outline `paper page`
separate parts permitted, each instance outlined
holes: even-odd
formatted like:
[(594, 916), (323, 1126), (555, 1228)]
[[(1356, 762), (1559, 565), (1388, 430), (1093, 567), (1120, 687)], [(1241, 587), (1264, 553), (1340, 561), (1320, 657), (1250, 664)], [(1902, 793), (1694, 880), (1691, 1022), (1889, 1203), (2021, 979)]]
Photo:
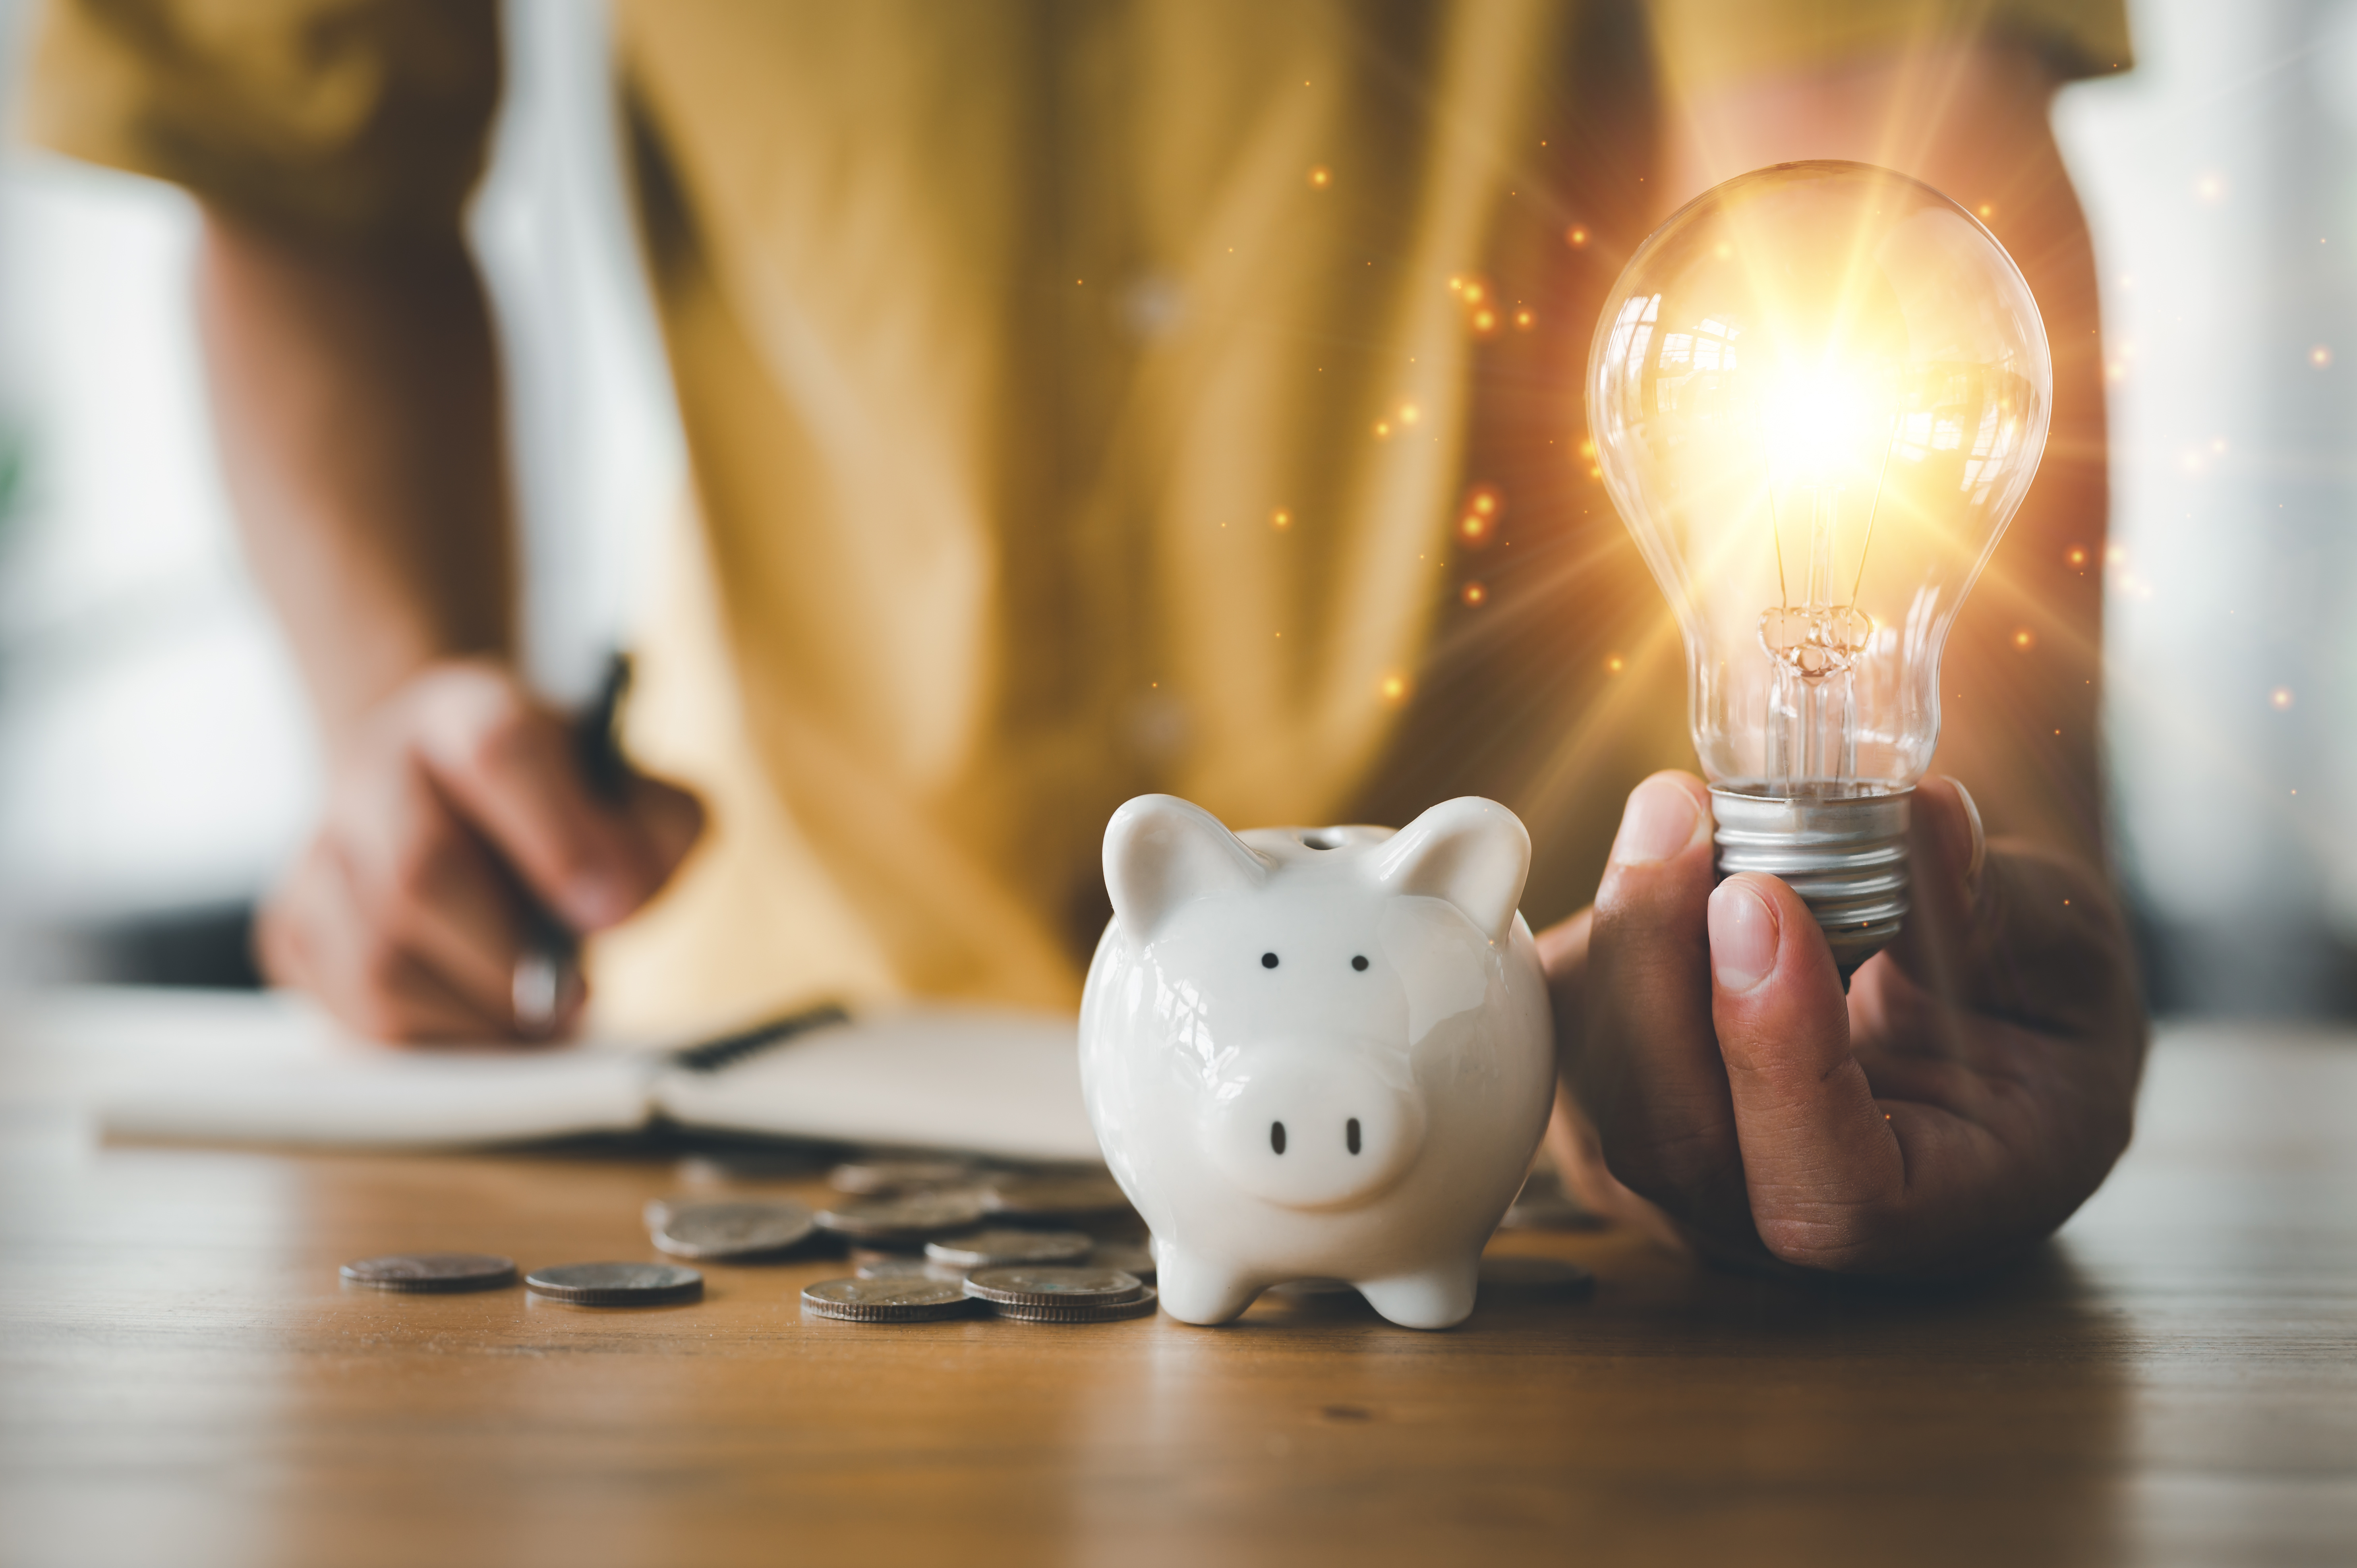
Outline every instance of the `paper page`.
[(647, 1119), (647, 1088), (662, 1058), (643, 1044), (612, 1041), (538, 1048), (397, 1048), (352, 1037), (301, 1000), (282, 994), (91, 989), (53, 993), (19, 1009), (12, 1025), (46, 1059), (82, 1063), (83, 1090), (102, 1131), (111, 1135), (229, 1142), (429, 1148), (472, 1145), (636, 1129)]
[(922, 1006), (866, 1015), (849, 1024), (812, 1031), (712, 1073), (666, 1070), (652, 1088), (655, 1107), (683, 1124), (745, 1133), (968, 1152), (1010, 1158), (1096, 1162), (1102, 1157), (1080, 1093), (1076, 1020), (1070, 1015), (990, 1009)]

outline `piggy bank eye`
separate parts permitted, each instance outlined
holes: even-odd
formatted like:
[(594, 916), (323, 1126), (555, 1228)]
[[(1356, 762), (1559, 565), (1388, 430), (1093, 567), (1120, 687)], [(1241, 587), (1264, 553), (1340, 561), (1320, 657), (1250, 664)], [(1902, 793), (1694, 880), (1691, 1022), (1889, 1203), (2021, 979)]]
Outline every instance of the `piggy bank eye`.
[(1274, 969), (1277, 967), (1279, 961), (1278, 957), (1273, 950), (1261, 954), (1261, 964), (1265, 969)]
[(1369, 960), (1363, 955), (1354, 955), (1351, 961), (1352, 969), (1359, 972), (1363, 972), (1369, 968)]

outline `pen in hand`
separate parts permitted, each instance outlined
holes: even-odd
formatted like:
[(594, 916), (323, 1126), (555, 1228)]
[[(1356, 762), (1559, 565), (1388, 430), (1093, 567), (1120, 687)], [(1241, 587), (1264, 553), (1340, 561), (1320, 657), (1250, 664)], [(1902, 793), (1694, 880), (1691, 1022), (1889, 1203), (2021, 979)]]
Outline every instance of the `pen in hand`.
[[(511, 1004), (517, 1028), (529, 1038), (544, 1039), (554, 1030), (567, 993), (578, 981), (580, 940), (576, 932), (537, 899), (525, 894), (522, 948), (511, 975)], [(600, 800), (619, 804), (625, 799), (630, 768), (620, 748), (617, 720), (630, 683), (631, 669), (627, 652), (611, 654), (597, 696), (580, 711), (572, 726), (576, 757), (590, 792)]]

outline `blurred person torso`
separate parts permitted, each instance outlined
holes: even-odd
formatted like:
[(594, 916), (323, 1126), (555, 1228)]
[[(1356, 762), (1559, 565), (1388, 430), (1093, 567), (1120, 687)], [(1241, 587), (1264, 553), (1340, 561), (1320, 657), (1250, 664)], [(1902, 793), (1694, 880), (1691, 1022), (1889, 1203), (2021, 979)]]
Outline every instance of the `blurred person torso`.
[[(1705, 56), (1857, 50), (1953, 18), (1957, 6), (1833, 3), (1744, 7), (1529, 0), (1271, 5), (1211, 0), (826, 6), (620, 0), (615, 63), (646, 254), (691, 449), (694, 513), (645, 620), (632, 752), (705, 793), (715, 831), (659, 902), (594, 950), (601, 1008), (619, 1027), (692, 1027), (813, 998), (923, 993), (1069, 1008), (1104, 910), (1096, 855), (1106, 816), (1131, 794), (1171, 791), (1237, 824), (1401, 819), (1446, 794), (1483, 792), (1523, 812), (1541, 850), (1526, 907), (1538, 924), (1586, 900), (1628, 787), (1688, 757), (1676, 634), (1583, 456), (1578, 384), (1597, 299), (1659, 210), (1646, 188), (1658, 79), (1706, 71)], [(55, 145), (187, 183), (210, 199), (368, 243), (459, 220), (497, 106), (498, 20), (488, 4), (287, 0), (237, 8), (151, 1), (59, 7), (46, 37), (34, 120)], [(1999, 9), (2090, 62), (2119, 53), (2117, 6), (2026, 4)]]

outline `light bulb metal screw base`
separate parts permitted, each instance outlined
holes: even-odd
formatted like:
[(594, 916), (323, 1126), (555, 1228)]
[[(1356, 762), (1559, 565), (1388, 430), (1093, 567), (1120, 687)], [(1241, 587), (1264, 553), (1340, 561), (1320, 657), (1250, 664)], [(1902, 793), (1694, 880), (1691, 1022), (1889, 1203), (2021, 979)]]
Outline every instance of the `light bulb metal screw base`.
[(1911, 789), (1864, 795), (1800, 792), (1772, 794), (1712, 787), (1718, 873), (1762, 873), (1781, 878), (1806, 904), (1827, 938), (1845, 986), (1857, 968), (1898, 934), (1910, 907), (1907, 843)]

